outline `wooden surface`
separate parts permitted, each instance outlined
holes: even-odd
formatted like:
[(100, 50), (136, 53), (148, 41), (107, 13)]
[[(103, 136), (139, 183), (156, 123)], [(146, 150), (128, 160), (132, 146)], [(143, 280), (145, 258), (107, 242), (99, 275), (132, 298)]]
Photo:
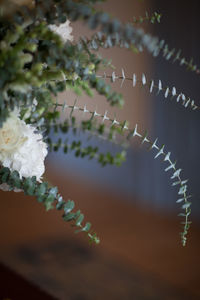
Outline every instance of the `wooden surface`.
[[(177, 217), (171, 218), (154, 213), (149, 210), (142, 209), (130, 203), (130, 199), (122, 195), (118, 195), (95, 186), (89, 186), (87, 182), (79, 179), (73, 174), (62, 176), (49, 168), (48, 177), (51, 182), (58, 185), (65, 198), (70, 198), (76, 201), (77, 207), (83, 211), (86, 219), (92, 223), (95, 230), (101, 238), (101, 245), (94, 247), (88, 247), (87, 241), (84, 236), (74, 236), (72, 228), (61, 220), (59, 212), (51, 211), (46, 213), (43, 207), (32, 198), (27, 197), (20, 193), (0, 193), (0, 230), (1, 234), (0, 247), (0, 259), (37, 284), (51, 290), (54, 296), (59, 293), (57, 288), (53, 289), (52, 278), (62, 282), (61, 277), (66, 266), (59, 268), (55, 262), (58, 258), (52, 249), (56, 249), (53, 245), (59, 244), (60, 256), (65, 257), (62, 249), (66, 250), (66, 256), (70, 256), (66, 249), (72, 249), (71, 256), (73, 262), (73, 254), (76, 248), (85, 253), (93, 253), (98, 259), (88, 262), (88, 273), (82, 270), (79, 275), (78, 263), (75, 257), (76, 272), (80, 281), (82, 276), (90, 276), (91, 280), (87, 287), (89, 291), (95, 284), (93, 278), (98, 279), (98, 271), (101, 279), (101, 292), (108, 284), (108, 273), (117, 280), (112, 280), (113, 294), (118, 281), (124, 288), (120, 292), (124, 299), (132, 299), (126, 293), (128, 289), (127, 282), (131, 285), (131, 278), (143, 278), (134, 290), (138, 293), (136, 299), (200, 299), (199, 260), (200, 243), (199, 238), (199, 228), (193, 224), (187, 248), (182, 248), (179, 242), (179, 221)], [(43, 262), (37, 270), (43, 274), (43, 280), (30, 269), (34, 267), (34, 256), (42, 251)], [(23, 261), (16, 253), (25, 248), (29, 252), (33, 252), (30, 258), (33, 262), (31, 266)], [(148, 286), (146, 296), (142, 295), (144, 289), (138, 287), (143, 285), (145, 281), (146, 286), (152, 283), (152, 291)], [(45, 274), (54, 273), (50, 282), (45, 281)], [(112, 287), (104, 299), (119, 299), (111, 297)], [(81, 299), (101, 299), (94, 296)], [(73, 299), (64, 296), (59, 296), (59, 299)], [(120, 282), (118, 274), (124, 274)], [(102, 283), (104, 272), (106, 282)], [(115, 276), (114, 268), (118, 269)], [(51, 251), (47, 251), (49, 244)], [(141, 290), (141, 298), (138, 297)], [(41, 267), (45, 266), (42, 272)], [(158, 295), (154, 294), (157, 290)], [(80, 262), (80, 271), (82, 265)], [(109, 266), (109, 261), (112, 267)]]

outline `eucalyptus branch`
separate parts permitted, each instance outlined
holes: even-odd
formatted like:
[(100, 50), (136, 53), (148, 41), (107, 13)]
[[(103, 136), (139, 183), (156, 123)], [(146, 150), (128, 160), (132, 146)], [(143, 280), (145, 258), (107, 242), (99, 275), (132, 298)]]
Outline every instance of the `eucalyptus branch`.
[(133, 18), (133, 24), (141, 24), (145, 22), (145, 21), (149, 21), (150, 23), (154, 24), (155, 22), (160, 23), (160, 20), (162, 15), (156, 12), (155, 12), (150, 15), (149, 14), (146, 10), (145, 15), (146, 16), (139, 16), (138, 18), (134, 17)]
[(181, 52), (183, 51), (179, 50), (174, 49), (176, 48), (170, 49), (167, 43), (163, 40), (162, 39), (159, 43), (158, 47), (155, 50), (153, 54), (153, 56), (158, 56), (161, 52), (162, 54), (162, 56), (167, 60), (173, 59), (172, 61), (173, 63), (177, 61), (178, 62), (180, 66), (184, 66), (190, 71), (192, 71), (199, 75), (200, 74), (200, 70), (197, 66), (193, 61), (193, 57), (189, 60), (187, 60), (183, 55), (182, 57)]
[(20, 178), (18, 171), (11, 172), (8, 168), (0, 168), (0, 184), (5, 184), (9, 186), (10, 190), (20, 189), (27, 195), (31, 196), (35, 196), (38, 202), (43, 204), (47, 211), (51, 209), (61, 210), (62, 209), (64, 213), (62, 217), (64, 221), (70, 221), (75, 223), (71, 226), (75, 226), (77, 228), (76, 232), (85, 232), (91, 242), (99, 243), (99, 239), (96, 234), (91, 232), (91, 225), (89, 222), (82, 226), (82, 222), (85, 216), (80, 212), (80, 210), (76, 212), (72, 212), (75, 206), (73, 201), (69, 200), (66, 202), (63, 198), (58, 192), (57, 187), (49, 187), (47, 182), (40, 183), (36, 181), (36, 177), (26, 178)]
[[(103, 48), (111, 48), (117, 46), (121, 48), (124, 48), (131, 49), (135, 52), (142, 52), (145, 46), (141, 43), (128, 43), (124, 38), (119, 36), (118, 33), (111, 35), (106, 35), (105, 33), (101, 32), (97, 32), (89, 39), (85, 37), (81, 39), (87, 44), (90, 49), (97, 51), (100, 47)], [(193, 61), (193, 57), (189, 60), (188, 60), (183, 56), (181, 56), (181, 50), (177, 51), (174, 47), (173, 49), (169, 49), (168, 43), (167, 45), (164, 40), (159, 41), (154, 41), (154, 43), (150, 49), (152, 50), (152, 54), (155, 58), (156, 57), (161, 53), (166, 60), (172, 60), (173, 63), (178, 62), (180, 66), (184, 65), (187, 69), (196, 73), (196, 74), (200, 74), (200, 70), (197, 66)]]
[[(91, 42), (96, 44), (96, 51), (104, 42), (106, 37), (108, 37), (112, 46), (112, 39), (115, 39), (114, 46), (121, 41), (125, 44), (123, 45), (128, 48), (132, 45), (140, 50), (145, 48), (156, 57), (162, 51), (163, 56), (168, 60), (174, 56), (174, 61), (179, 61), (179, 65), (185, 65), (189, 70), (194, 71), (199, 75), (200, 71), (194, 63), (193, 65), (193, 60), (187, 61), (184, 57), (180, 58), (180, 49), (178, 52), (174, 49), (170, 50), (164, 40), (158, 41), (158, 39), (146, 33), (140, 28), (139, 29), (130, 24), (123, 25), (116, 19), (111, 19), (107, 13), (99, 12), (86, 4), (70, 0), (66, 1), (62, 0), (58, 2), (54, 0), (47, 0), (45, 1), (37, 0), (34, 7), (22, 7), (20, 11), (14, 15), (14, 20), (20, 24), (23, 24), (27, 18), (34, 20), (45, 21), (51, 24), (58, 23), (64, 23), (67, 17), (73, 21), (80, 19), (83, 19), (91, 29), (95, 29), (99, 27), (104, 36), (95, 40), (94, 36)], [(155, 17), (157, 17), (157, 12)]]
[(96, 159), (101, 165), (102, 166), (106, 166), (107, 164), (119, 166), (125, 161), (126, 152), (124, 150), (113, 155), (109, 152), (105, 153), (98, 153), (100, 148), (91, 146), (83, 147), (81, 145), (81, 141), (74, 141), (70, 143), (66, 140), (65, 139), (64, 143), (60, 137), (57, 142), (53, 142), (49, 137), (47, 140), (49, 147), (50, 151), (57, 151), (61, 148), (63, 148), (64, 153), (66, 154), (70, 151), (74, 151), (76, 157), (82, 157), (80, 158), (88, 157), (90, 161), (92, 158)]
[(157, 139), (155, 141), (151, 141), (148, 137), (147, 131), (143, 134), (139, 134), (137, 123), (133, 129), (128, 129), (128, 121), (124, 121), (122, 124), (115, 119), (111, 118), (107, 115), (107, 110), (104, 114), (100, 114), (95, 111), (88, 110), (85, 105), (84, 108), (78, 107), (75, 102), (74, 105), (68, 105), (65, 103), (63, 104), (55, 103), (56, 108), (57, 107), (61, 106), (63, 110), (70, 109), (72, 113), (75, 110), (90, 114), (92, 119), (99, 118), (103, 123), (106, 119), (110, 124), (110, 126), (118, 127), (121, 133), (126, 133), (126, 138), (129, 140), (133, 138), (138, 137), (141, 144), (145, 143), (149, 144), (149, 149), (151, 150), (153, 149), (157, 151), (155, 158), (158, 158), (159, 156), (163, 156), (163, 161), (169, 165), (165, 169), (166, 172), (170, 170), (174, 173), (172, 175), (170, 180), (177, 180), (171, 184), (174, 186), (179, 186), (178, 194), (181, 198), (177, 199), (177, 203), (183, 203), (181, 207), (185, 212), (178, 215), (184, 217), (184, 221), (182, 222), (183, 226), (183, 232), (181, 232), (181, 237), (183, 247), (186, 245), (188, 230), (190, 226), (191, 222), (189, 219), (189, 215), (191, 214), (191, 207), (190, 209), (191, 203), (187, 200), (192, 197), (187, 192), (187, 184), (186, 184), (188, 180), (182, 180), (180, 174), (182, 169), (176, 167), (176, 162), (172, 162), (171, 157), (170, 159), (171, 153), (169, 152), (165, 152), (164, 149), (165, 145), (158, 146)]
[(119, 130), (116, 130), (116, 128), (112, 126), (110, 127), (105, 126), (105, 124), (98, 124), (95, 119), (91, 120), (91, 118), (77, 122), (76, 118), (72, 115), (70, 116), (69, 121), (67, 118), (65, 121), (61, 122), (57, 122), (56, 118), (58, 117), (59, 119), (60, 114), (56, 115), (55, 114), (55, 119), (48, 119), (49, 113), (48, 113), (45, 118), (46, 119), (44, 128), (41, 128), (42, 131), (44, 129), (46, 135), (47, 135), (51, 132), (55, 133), (53, 134), (58, 134), (59, 131), (66, 135), (69, 131), (69, 129), (71, 129), (73, 134), (76, 135), (78, 130), (78, 132), (83, 132), (88, 134), (88, 140), (92, 139), (91, 138), (91, 137), (95, 137), (99, 139), (104, 141), (108, 141), (115, 145), (120, 146), (125, 149), (127, 149), (129, 145), (129, 141), (119, 141), (116, 137), (116, 133), (119, 133)]
[(117, 34), (119, 35), (119, 39), (123, 39), (127, 44), (134, 44), (138, 48), (145, 47), (151, 54), (157, 47), (157, 38), (153, 37), (149, 34), (145, 33), (142, 29), (138, 29), (130, 24), (122, 25), (117, 19), (113, 19), (106, 13), (97, 11), (93, 8), (83, 3), (79, 3), (75, 1), (68, 0), (68, 1), (61, 0), (58, 2), (54, 0), (47, 0), (45, 1), (37, 0), (34, 7), (32, 9), (28, 8), (22, 8), (19, 12), (14, 15), (15, 21), (21, 24), (27, 19), (27, 15), (31, 19), (41, 21), (45, 21), (51, 24), (60, 23), (58, 24), (65, 22), (66, 18), (75, 21), (80, 19), (84, 20), (91, 29), (96, 29), (98, 26), (102, 32), (109, 36)]
[(191, 98), (187, 96), (183, 93), (182, 92), (178, 93), (177, 94), (177, 89), (174, 87), (171, 88), (167, 87), (163, 87), (162, 81), (160, 80), (159, 79), (157, 85), (154, 80), (149, 81), (146, 79), (146, 75), (143, 73), (141, 77), (139, 79), (135, 73), (134, 73), (132, 77), (126, 77), (125, 72), (122, 68), (121, 75), (115, 75), (117, 74), (113, 71), (111, 75), (107, 75), (105, 71), (103, 75), (98, 75), (99, 78), (110, 79), (111, 82), (115, 82), (117, 80), (121, 80), (121, 88), (123, 85), (125, 80), (132, 82), (132, 86), (134, 87), (138, 84), (147, 88), (151, 94), (155, 89), (157, 95), (161, 92), (162, 92), (165, 99), (166, 99), (170, 96), (171, 99), (175, 99), (177, 103), (181, 103), (185, 108), (189, 107), (193, 110), (199, 110), (200, 106), (196, 104), (194, 100), (191, 100)]

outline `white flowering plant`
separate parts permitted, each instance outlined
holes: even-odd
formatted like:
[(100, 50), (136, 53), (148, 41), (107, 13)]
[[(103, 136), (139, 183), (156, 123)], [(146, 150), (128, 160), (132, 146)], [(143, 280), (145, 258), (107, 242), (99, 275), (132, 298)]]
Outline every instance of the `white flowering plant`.
[[(106, 83), (105, 79), (110, 78), (113, 83), (116, 79), (131, 80), (134, 86), (139, 82), (144, 86), (148, 86), (151, 94), (155, 90), (163, 92), (166, 99), (169, 95), (185, 106), (194, 109), (200, 109), (195, 103), (181, 93), (177, 93), (176, 89), (163, 88), (160, 80), (157, 85), (152, 81), (148, 83), (144, 73), (140, 81), (134, 73), (131, 78), (127, 78), (124, 71), (118, 77), (114, 72), (109, 76), (99, 76), (98, 71), (104, 69), (110, 63), (98, 55), (99, 48), (123, 47), (135, 52), (146, 50), (156, 57), (160, 52), (168, 60), (172, 59), (188, 67), (191, 71), (198, 72), (197, 67), (191, 62), (181, 57), (179, 52), (169, 49), (165, 42), (145, 33), (143, 29), (134, 25), (148, 19), (151, 23), (160, 22), (160, 14), (155, 13), (150, 17), (147, 13), (144, 18), (134, 19), (132, 24), (122, 24), (119, 20), (111, 18), (107, 13), (98, 11), (95, 5), (97, 0), (37, 0), (33, 1), (22, 1), (23, 6), (11, 1), (5, 5), (4, 1), (0, 1), (0, 127), (0, 188), (5, 191), (22, 191), (26, 194), (33, 196), (49, 210), (55, 208), (63, 211), (63, 220), (71, 222), (76, 226), (78, 232), (85, 232), (91, 241), (98, 243), (99, 239), (91, 229), (91, 223), (83, 223), (84, 216), (79, 210), (74, 213), (74, 202), (70, 200), (65, 201), (58, 191), (57, 187), (52, 187), (42, 179), (45, 169), (45, 161), (48, 151), (56, 151), (61, 147), (66, 154), (69, 149), (74, 151), (76, 156), (97, 159), (102, 166), (108, 164), (120, 166), (126, 156), (126, 149), (120, 139), (126, 141), (126, 147), (135, 136), (143, 143), (148, 144), (150, 149), (156, 151), (155, 158), (162, 156), (167, 165), (164, 171), (172, 171), (173, 185), (178, 186), (178, 203), (181, 203), (183, 211), (180, 215), (184, 218), (181, 236), (182, 244), (185, 245), (190, 224), (189, 218), (191, 211), (190, 196), (187, 191), (187, 180), (182, 180), (181, 171), (171, 159), (171, 153), (165, 151), (164, 145), (160, 146), (157, 140), (152, 140), (148, 137), (147, 132), (139, 133), (137, 123), (134, 128), (129, 128), (127, 121), (121, 122), (108, 116), (107, 111), (103, 114), (87, 109), (86, 105), (80, 106), (57, 102), (56, 97), (59, 93), (69, 89), (78, 93), (82, 91), (91, 96), (93, 89), (105, 97), (111, 106), (123, 107), (123, 96), (112, 90), (111, 86)], [(57, 142), (53, 142), (49, 134), (51, 130), (55, 132), (60, 131), (67, 136), (69, 128), (76, 130), (78, 128), (85, 132), (90, 132), (97, 136), (121, 145), (122, 151), (114, 155), (110, 153), (100, 153), (98, 147), (82, 147), (81, 142), (75, 141), (71, 144), (60, 138)], [(72, 25), (75, 20), (82, 20), (90, 29), (97, 30), (90, 38), (80, 37), (79, 41), (73, 42)], [(64, 121), (60, 120), (60, 109), (67, 109), (71, 112), (69, 117)], [(86, 119), (77, 121), (73, 113), (75, 111), (88, 115)]]

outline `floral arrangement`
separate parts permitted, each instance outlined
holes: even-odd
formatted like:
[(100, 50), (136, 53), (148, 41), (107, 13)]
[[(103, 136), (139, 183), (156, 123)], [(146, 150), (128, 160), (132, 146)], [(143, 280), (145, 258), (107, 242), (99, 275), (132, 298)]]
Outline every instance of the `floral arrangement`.
[[(104, 72), (103, 76), (99, 75), (98, 70), (104, 70), (111, 63), (98, 55), (99, 48), (123, 47), (138, 53), (146, 50), (154, 56), (162, 55), (165, 59), (175, 61), (193, 71), (198, 73), (199, 71), (192, 61), (188, 61), (178, 52), (174, 49), (170, 50), (166, 43), (147, 33), (135, 24), (141, 24), (146, 20), (152, 23), (159, 22), (161, 15), (156, 12), (151, 16), (146, 13), (145, 17), (134, 18), (132, 23), (122, 24), (119, 20), (111, 18), (108, 14), (97, 10), (95, 4), (102, 0), (41, 0), (25, 1), (0, 1), (0, 132), (0, 188), (5, 191), (22, 191), (28, 195), (35, 196), (38, 202), (44, 205), (47, 210), (55, 208), (63, 211), (63, 220), (72, 223), (76, 228), (76, 232), (85, 232), (91, 241), (99, 244), (99, 239), (91, 227), (90, 222), (83, 223), (84, 215), (79, 211), (74, 211), (74, 201), (66, 200), (59, 194), (57, 187), (53, 187), (42, 180), (45, 169), (45, 159), (49, 151), (56, 151), (61, 147), (66, 154), (70, 148), (77, 157), (95, 159), (103, 166), (107, 164), (120, 166), (126, 157), (126, 148), (132, 138), (138, 138), (141, 144), (147, 144), (154, 152), (154, 158), (162, 157), (166, 164), (165, 171), (171, 171), (172, 185), (178, 186), (178, 198), (176, 202), (181, 204), (183, 221), (183, 230), (181, 234), (182, 245), (186, 244), (188, 230), (190, 226), (189, 216), (191, 212), (190, 196), (187, 191), (187, 180), (182, 179), (181, 170), (171, 158), (171, 153), (165, 150), (165, 145), (159, 145), (158, 139), (152, 140), (148, 136), (147, 131), (139, 133), (137, 123), (134, 128), (129, 128), (128, 121), (120, 122), (110, 117), (107, 112), (103, 114), (89, 110), (85, 105), (79, 106), (66, 103), (58, 103), (56, 96), (61, 92), (70, 89), (78, 94), (82, 91), (91, 97), (93, 89), (105, 97), (111, 106), (123, 107), (123, 96), (112, 90), (111, 86), (104, 80), (108, 78), (113, 82), (118, 79), (131, 81), (134, 87), (138, 82), (143, 86), (147, 86), (150, 92), (162, 92), (165, 98), (171, 97), (185, 106), (194, 109), (200, 109), (193, 101), (182, 93), (178, 93), (175, 88), (163, 87), (160, 79), (157, 84), (153, 80), (148, 82), (144, 73), (139, 80), (134, 73), (132, 77), (127, 78), (123, 69), (120, 76), (113, 71), (109, 76)], [(49, 133), (60, 131), (67, 135), (69, 128), (80, 129), (84, 132), (90, 132), (96, 136), (121, 145), (122, 151), (116, 154), (109, 153), (100, 153), (98, 147), (82, 147), (81, 142), (74, 141), (71, 145), (67, 140), (59, 139), (55, 142), (49, 137)], [(91, 29), (96, 30), (89, 39), (81, 37), (77, 42), (73, 41), (72, 27), (75, 20), (82, 20)], [(60, 113), (63, 109), (70, 111), (70, 116), (64, 121), (60, 120)], [(74, 115), (74, 111), (82, 113), (87, 117), (78, 122)]]

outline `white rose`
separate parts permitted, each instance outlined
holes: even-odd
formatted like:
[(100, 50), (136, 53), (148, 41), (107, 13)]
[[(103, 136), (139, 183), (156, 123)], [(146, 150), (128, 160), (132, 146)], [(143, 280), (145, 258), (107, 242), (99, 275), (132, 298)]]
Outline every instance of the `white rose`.
[(21, 121), (18, 117), (18, 115), (17, 111), (15, 111), (10, 114), (10, 116), (7, 120), (3, 125), (3, 126), (0, 130), (0, 160), (3, 161), (6, 156), (10, 153), (11, 153), (21, 145), (23, 144), (26, 138), (21, 134), (22, 132), (22, 125)]
[[(47, 154), (47, 145), (42, 141), (43, 137), (40, 133), (35, 133), (35, 129), (32, 125), (27, 125), (24, 121), (19, 119), (18, 114), (15, 110), (6, 121), (3, 126), (0, 130), (0, 162), (4, 167), (8, 167), (11, 171), (15, 170), (19, 172), (20, 177), (29, 177), (36, 176), (37, 181), (41, 181), (41, 178), (45, 170), (44, 161)], [(1, 188), (5, 190), (6, 187), (0, 185), (0, 189)]]

